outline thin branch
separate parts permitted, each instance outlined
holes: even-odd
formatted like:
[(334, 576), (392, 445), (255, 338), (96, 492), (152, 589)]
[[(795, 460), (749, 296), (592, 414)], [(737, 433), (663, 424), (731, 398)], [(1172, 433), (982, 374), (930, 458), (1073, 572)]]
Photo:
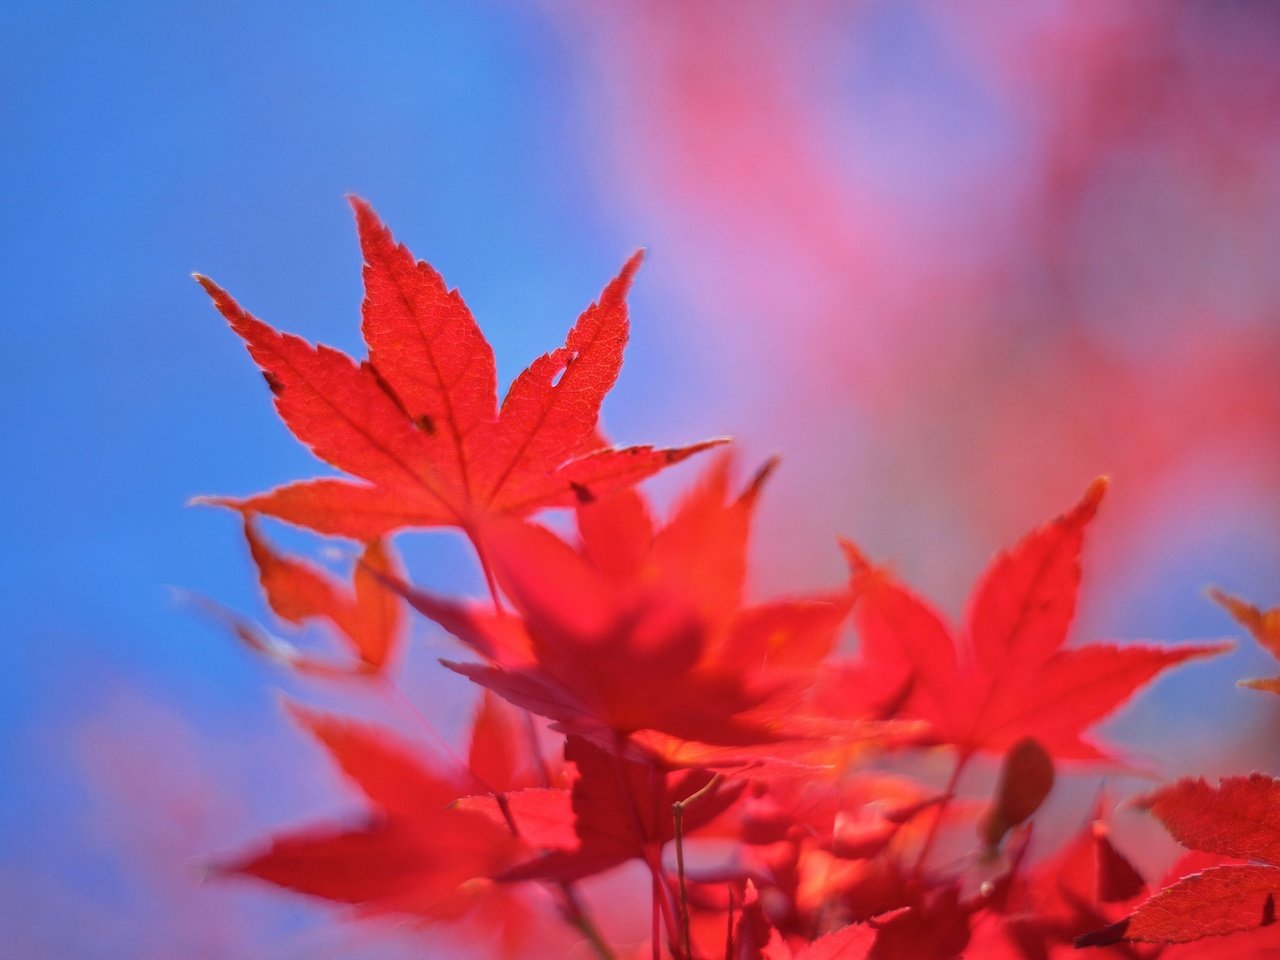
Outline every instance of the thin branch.
[(674, 802), (672, 806), (679, 895), (683, 953), (685, 958), (692, 958), (692, 952), (690, 921), (683, 846), (683, 826), (685, 809), (714, 791), (722, 779), (722, 774), (716, 773), (703, 787), (683, 800)]
[(951, 802), (954, 798), (961, 776), (972, 756), (971, 752), (966, 751), (958, 754), (954, 767), (943, 791), (942, 798), (937, 807), (935, 816), (923, 842), (912, 870), (912, 877), (916, 879), (920, 877), (926, 862), (938, 835), (942, 820)]

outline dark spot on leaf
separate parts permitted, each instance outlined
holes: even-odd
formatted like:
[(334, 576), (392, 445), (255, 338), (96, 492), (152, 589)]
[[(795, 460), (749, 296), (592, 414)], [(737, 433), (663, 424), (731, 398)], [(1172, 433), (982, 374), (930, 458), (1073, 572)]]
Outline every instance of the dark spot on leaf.
[(420, 430), (428, 435), (434, 435), (436, 431), (434, 420), (430, 415), (423, 414), (414, 419), (414, 423)]
[(571, 481), (570, 486), (580, 504), (588, 504), (593, 502), (597, 499), (590, 489), (584, 485)]
[(1268, 893), (1264, 904), (1261, 922), (1260, 926), (1268, 926), (1276, 923), (1276, 911), (1274, 894)]
[(361, 368), (370, 373), (378, 386), (387, 396), (405, 417), (413, 420), (403, 402), (373, 364), (369, 360), (361, 361)]
[(280, 395), (284, 389), (284, 385), (276, 375), (267, 371), (262, 371), (262, 374), (269, 388), (274, 395)]

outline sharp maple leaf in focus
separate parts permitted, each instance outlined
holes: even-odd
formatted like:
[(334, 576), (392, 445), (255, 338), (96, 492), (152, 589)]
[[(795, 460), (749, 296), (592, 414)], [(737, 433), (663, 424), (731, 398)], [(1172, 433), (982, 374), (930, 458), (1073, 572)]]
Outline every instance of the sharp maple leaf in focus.
[(1222, 779), (1216, 788), (1201, 779), (1185, 779), (1147, 795), (1138, 804), (1158, 817), (1176, 840), (1190, 848), (1222, 856), (1257, 862), (1215, 866), (1182, 878), (1150, 898), (1125, 919), (1076, 941), (1081, 947), (1123, 942), (1180, 943), (1272, 925), (1277, 921), (1276, 902), (1280, 894), (1280, 781), (1260, 774)]
[(404, 527), (457, 526), (474, 538), (482, 520), (496, 515), (523, 516), (545, 507), (568, 506), (621, 489), (720, 441), (670, 449), (604, 447), (595, 430), (602, 400), (618, 376), (629, 331), (625, 296), (642, 257), (637, 253), (578, 319), (562, 347), (540, 357), (516, 378), (498, 410), (494, 353), (458, 293), (448, 289), (440, 275), (397, 242), (364, 201), (352, 199), (364, 258), (363, 332), (370, 356), (361, 364), (339, 351), (279, 332), (248, 313), (210, 279), (197, 277), (263, 371), (285, 425), (320, 459), (359, 480), (323, 478), (293, 483), (247, 499), (204, 498), (210, 502), (268, 515), (327, 534), (369, 542)]
[[(1162, 670), (1188, 660), (1224, 652), (1231, 644), (1188, 644), (1175, 647), (1101, 644), (1063, 648), (1074, 613), (1080, 580), (1080, 555), (1085, 531), (1106, 489), (1104, 479), (1092, 484), (1079, 504), (997, 557), (977, 585), (963, 632), (956, 635), (930, 606), (868, 562), (853, 544), (846, 544), (856, 598), (854, 616), (862, 644), (863, 660), (821, 690), (820, 700), (829, 706), (860, 698), (856, 684), (878, 691), (894, 691), (898, 703), (886, 709), (890, 714), (929, 721), (939, 742), (953, 745), (966, 757), (978, 752), (1000, 753), (1025, 736), (1035, 738), (1054, 759), (1105, 759), (1109, 755), (1082, 734), (1115, 710)], [(862, 709), (872, 709), (862, 696)]]

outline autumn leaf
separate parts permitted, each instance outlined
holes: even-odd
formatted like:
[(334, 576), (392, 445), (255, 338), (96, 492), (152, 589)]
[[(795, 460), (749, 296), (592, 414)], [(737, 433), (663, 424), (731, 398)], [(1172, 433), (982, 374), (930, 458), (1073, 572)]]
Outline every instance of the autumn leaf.
[(245, 519), (245, 533), (264, 593), (271, 608), (281, 619), (294, 624), (301, 624), (311, 619), (324, 619), (333, 626), (358, 658), (361, 671), (378, 672), (384, 668), (393, 654), (403, 627), (402, 601), (382, 586), (379, 576), (400, 576), (399, 562), (389, 544), (378, 541), (368, 544), (354, 565), (350, 589), (305, 561), (283, 555), (273, 549), (262, 537), (251, 520)]
[[(1210, 591), (1212, 598), (1226, 608), (1235, 619), (1248, 630), (1257, 642), (1274, 657), (1280, 660), (1280, 607), (1263, 610), (1241, 599), (1215, 589)], [(1276, 693), (1280, 693), (1280, 677), (1251, 679), (1239, 681), (1240, 686)]]
[[(848, 609), (848, 597), (839, 593), (776, 600), (756, 605), (745, 604), (746, 556), (755, 501), (769, 465), (737, 495), (730, 490), (728, 459), (715, 461), (665, 524), (655, 524), (643, 499), (633, 490), (579, 508), (580, 543), (575, 547), (544, 528), (513, 520), (489, 522), (483, 534), (490, 564), (520, 618), (496, 617), (472, 604), (448, 600), (398, 582), (389, 582), (413, 605), (487, 660), (482, 664), (447, 662), (450, 667), (523, 708), (557, 721), (558, 728), (608, 741), (648, 731), (645, 741), (655, 754), (671, 760), (691, 754), (685, 743), (742, 746), (785, 739), (789, 714), (832, 644)], [(740, 754), (719, 758), (725, 764), (752, 762)]]
[[(1148, 890), (1145, 881), (1125, 855), (1114, 845), (1105, 815), (1103, 797), (1099, 797), (1085, 825), (1049, 858), (1035, 865), (1029, 873), (1020, 870), (1030, 835), (1025, 833), (1022, 846), (1014, 856), (1014, 867), (992, 905), (991, 917), (999, 922), (979, 925), (974, 956), (1012, 956), (1031, 960), (1064, 959), (1075, 955), (1073, 939), (1123, 915)], [(1126, 947), (1106, 955), (1136, 960), (1138, 955), (1131, 948)]]
[(353, 655), (354, 660), (342, 661), (315, 654), (277, 636), (257, 624), (202, 598), (194, 598), (204, 610), (229, 627), (250, 649), (301, 674), (332, 678), (381, 675), (395, 654), (403, 626), (403, 604), (395, 594), (385, 589), (381, 580), (401, 575), (399, 560), (389, 543), (378, 541), (367, 544), (355, 563), (350, 586), (326, 571), (302, 559), (279, 552), (262, 535), (250, 517), (245, 517), (244, 532), (268, 606), (282, 622), (299, 627), (314, 621), (327, 623)]
[(637, 253), (570, 330), (564, 346), (540, 357), (514, 380), (499, 410), (493, 352), (458, 293), (448, 289), (440, 275), (397, 242), (364, 201), (352, 198), (364, 259), (363, 333), (370, 355), (361, 364), (336, 350), (277, 331), (249, 314), (209, 278), (196, 277), (262, 369), (283, 422), (317, 457), (357, 479), (304, 480), (250, 498), (205, 498), (201, 501), (272, 516), (323, 533), (370, 542), (405, 527), (456, 526), (473, 535), (488, 517), (525, 515), (546, 507), (569, 506), (622, 489), (722, 440), (671, 449), (604, 447), (595, 432), (602, 400), (618, 376), (629, 331), (625, 298), (642, 256)]
[(220, 864), (219, 872), (246, 875), (313, 896), (356, 905), (369, 912), (411, 914), (435, 921), (459, 917), (479, 901), (487, 888), (482, 881), (508, 867), (522, 848), (508, 829), (479, 814), (454, 807), (454, 799), (469, 792), (465, 778), (439, 773), (426, 766), (411, 750), (375, 728), (294, 706), (291, 713), (322, 745), (347, 778), (363, 793), (372, 809), (353, 825), (320, 825), (277, 836), (263, 849)]
[(950, 960), (963, 956), (970, 939), (970, 921), (975, 908), (961, 899), (959, 891), (952, 885), (931, 892), (920, 901), (881, 925), (868, 960)]
[[(1074, 613), (1080, 578), (1080, 553), (1086, 529), (1107, 487), (1101, 480), (1092, 484), (1079, 504), (998, 556), (978, 583), (963, 631), (955, 633), (929, 605), (870, 563), (852, 543), (845, 543), (856, 601), (854, 618), (862, 643), (861, 669), (851, 676), (884, 690), (901, 691), (894, 709), (899, 716), (924, 719), (932, 724), (937, 742), (955, 745), (963, 757), (978, 752), (1001, 753), (1023, 737), (1034, 737), (1053, 759), (1108, 759), (1107, 752), (1083, 736), (1089, 728), (1112, 713), (1161, 671), (1191, 659), (1214, 655), (1231, 648), (1225, 643), (1172, 646), (1100, 644), (1063, 648)], [(851, 689), (852, 702), (865, 702), (865, 695)]]
[(733, 927), (731, 940), (725, 955), (732, 960), (791, 960), (793, 954), (765, 914), (760, 899), (759, 893), (752, 881), (747, 880), (745, 887), (741, 908)]
[(504, 792), (532, 785), (542, 776), (549, 775), (547, 771), (531, 771), (526, 752), (521, 747), (525, 742), (526, 725), (522, 719), (523, 715), (488, 691), (483, 691), (473, 718), (467, 758), (469, 769), (474, 778), (491, 792)]
[(1276, 900), (1280, 893), (1280, 781), (1257, 773), (1248, 776), (1224, 778), (1215, 788), (1202, 779), (1184, 779), (1147, 795), (1137, 804), (1157, 816), (1177, 841), (1192, 849), (1256, 863), (1217, 866), (1186, 876), (1154, 895), (1123, 920), (1077, 939), (1077, 946), (1093, 946), (1125, 941), (1160, 943), (1182, 943), (1272, 925), (1276, 920)]
[[(572, 736), (566, 739), (565, 757), (577, 771), (569, 793), (576, 841), (570, 848), (549, 850), (540, 857), (513, 867), (501, 875), (504, 880), (545, 879), (572, 881), (608, 870), (632, 859), (641, 859), (653, 868), (659, 866), (662, 846), (674, 839), (673, 803), (699, 795), (684, 814), (684, 832), (691, 833), (705, 826), (731, 806), (746, 784), (722, 784), (706, 771), (691, 771), (669, 775), (649, 763), (621, 759), (584, 739)], [(521, 792), (508, 795), (522, 835), (545, 838), (544, 847), (562, 846), (563, 833), (547, 790), (526, 791), (533, 803), (524, 806)], [(494, 805), (483, 799), (467, 803), (468, 810), (487, 811), (492, 822), (499, 818)]]
[(795, 954), (795, 960), (866, 960), (869, 956), (875, 936), (875, 929), (865, 924), (856, 924), (847, 926), (814, 940)]

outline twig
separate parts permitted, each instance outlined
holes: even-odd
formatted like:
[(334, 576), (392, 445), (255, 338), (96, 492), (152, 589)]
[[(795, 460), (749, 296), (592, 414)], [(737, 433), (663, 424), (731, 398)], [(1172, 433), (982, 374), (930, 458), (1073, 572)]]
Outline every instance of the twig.
[(674, 802), (672, 806), (677, 867), (683, 954), (685, 958), (692, 958), (691, 933), (683, 847), (683, 825), (685, 809), (713, 791), (722, 779), (722, 774), (716, 773), (703, 787), (683, 800)]
[(911, 874), (914, 879), (919, 879), (926, 861), (939, 832), (942, 820), (954, 795), (962, 774), (973, 754), (966, 751), (958, 754), (955, 765), (945, 787), (934, 818), (925, 837), (914, 865)]

